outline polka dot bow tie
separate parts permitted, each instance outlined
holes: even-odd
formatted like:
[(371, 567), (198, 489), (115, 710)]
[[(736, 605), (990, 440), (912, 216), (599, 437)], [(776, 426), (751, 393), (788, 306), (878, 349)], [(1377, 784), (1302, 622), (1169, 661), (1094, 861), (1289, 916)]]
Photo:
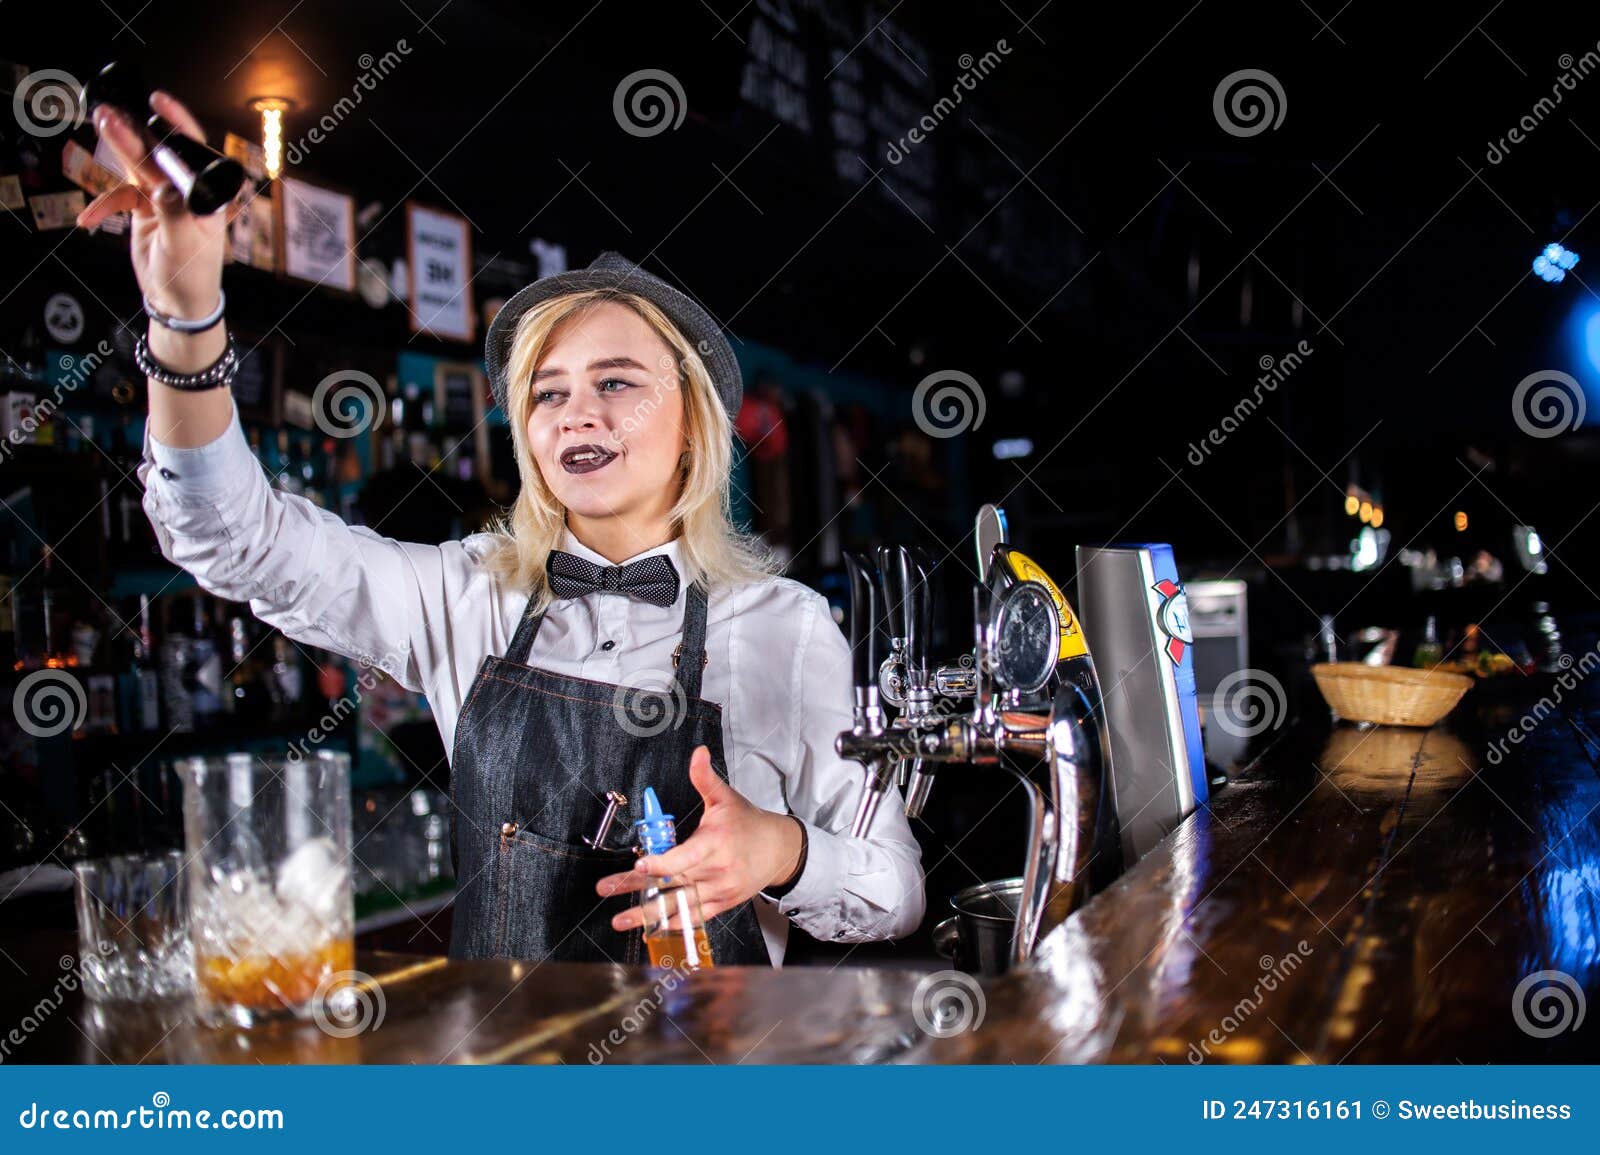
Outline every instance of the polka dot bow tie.
[(621, 566), (599, 566), (581, 557), (558, 550), (551, 550), (545, 567), (552, 590), (559, 598), (577, 598), (596, 591), (622, 593), (632, 598), (668, 608), (676, 602), (679, 588), (679, 576), (670, 558), (663, 554), (655, 554)]

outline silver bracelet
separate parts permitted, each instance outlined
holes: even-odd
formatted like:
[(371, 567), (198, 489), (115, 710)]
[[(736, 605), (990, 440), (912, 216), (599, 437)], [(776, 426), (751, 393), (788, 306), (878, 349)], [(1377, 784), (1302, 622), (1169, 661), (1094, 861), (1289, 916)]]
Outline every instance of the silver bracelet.
[(185, 374), (176, 373), (155, 360), (150, 352), (147, 335), (141, 335), (135, 344), (134, 357), (139, 369), (148, 377), (170, 387), (185, 391), (199, 391), (231, 385), (240, 364), (236, 343), (233, 334), (228, 332), (224, 353), (211, 365), (197, 373)]
[(161, 312), (153, 306), (147, 295), (142, 296), (144, 310), (149, 318), (162, 326), (177, 332), (189, 334), (199, 333), (208, 330), (222, 319), (226, 301), (225, 292), (219, 288), (219, 301), (216, 307), (207, 317), (197, 320), (184, 320)]

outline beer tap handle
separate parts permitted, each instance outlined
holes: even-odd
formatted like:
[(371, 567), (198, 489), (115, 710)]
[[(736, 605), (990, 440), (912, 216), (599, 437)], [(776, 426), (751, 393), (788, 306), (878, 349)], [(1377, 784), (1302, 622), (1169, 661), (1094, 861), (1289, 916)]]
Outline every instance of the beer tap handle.
[(908, 549), (905, 545), (888, 548), (886, 560), (881, 557), (893, 631), (900, 640), (900, 655), (905, 671), (906, 689), (919, 685), (914, 670), (914, 659), (916, 641), (914, 637), (915, 617), (912, 611), (913, 577), (914, 570)]
[(903, 646), (908, 628), (907, 621), (906, 585), (899, 563), (899, 547), (881, 546), (877, 550), (879, 566), (884, 586), (884, 610), (889, 634)]
[(850, 640), (852, 656), (853, 683), (859, 689), (876, 688), (880, 660), (878, 654), (878, 636), (882, 611), (875, 567), (868, 559), (854, 552), (845, 552), (844, 561), (849, 578), (851, 601)]
[(932, 563), (925, 551), (916, 547), (908, 547), (902, 552), (907, 570), (908, 604), (908, 661), (917, 671), (915, 684), (921, 688), (929, 685), (930, 657), (932, 634)]

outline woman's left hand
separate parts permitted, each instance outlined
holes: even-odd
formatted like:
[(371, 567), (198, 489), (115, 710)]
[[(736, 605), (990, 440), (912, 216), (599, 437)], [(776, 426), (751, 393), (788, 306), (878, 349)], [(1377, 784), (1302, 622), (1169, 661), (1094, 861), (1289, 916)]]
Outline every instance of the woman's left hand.
[[(734, 908), (767, 887), (787, 880), (797, 867), (802, 843), (801, 831), (795, 818), (756, 807), (724, 781), (712, 767), (709, 750), (703, 745), (693, 750), (689, 777), (704, 801), (704, 812), (693, 835), (664, 854), (640, 857), (633, 870), (607, 876), (597, 883), (597, 891), (602, 897), (639, 890), (654, 877), (683, 874), (696, 883), (705, 920)], [(638, 906), (613, 917), (612, 928), (625, 932), (642, 925), (642, 912)]]

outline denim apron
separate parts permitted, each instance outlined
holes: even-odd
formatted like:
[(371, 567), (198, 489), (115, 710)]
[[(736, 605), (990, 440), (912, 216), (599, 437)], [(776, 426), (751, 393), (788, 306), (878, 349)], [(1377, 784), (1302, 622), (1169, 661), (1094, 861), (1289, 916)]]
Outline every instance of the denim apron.
[[(715, 772), (726, 781), (720, 704), (700, 699), (708, 600), (699, 585), (688, 587), (675, 673), (662, 672), (635, 687), (561, 675), (525, 663), (545, 614), (525, 611), (505, 656), (483, 658), (457, 723), (452, 771), (452, 848), (458, 877), (450, 957), (648, 963), (640, 929), (617, 933), (610, 919), (638, 900), (633, 892), (602, 899), (594, 885), (605, 875), (632, 869), (635, 820), (645, 786), (653, 786), (666, 812), (674, 815), (680, 844), (695, 831), (704, 805), (688, 774), (693, 748), (707, 745)], [(714, 964), (771, 964), (752, 900), (707, 921)], [(595, 834), (611, 789), (628, 797), (602, 847), (585, 842)]]

